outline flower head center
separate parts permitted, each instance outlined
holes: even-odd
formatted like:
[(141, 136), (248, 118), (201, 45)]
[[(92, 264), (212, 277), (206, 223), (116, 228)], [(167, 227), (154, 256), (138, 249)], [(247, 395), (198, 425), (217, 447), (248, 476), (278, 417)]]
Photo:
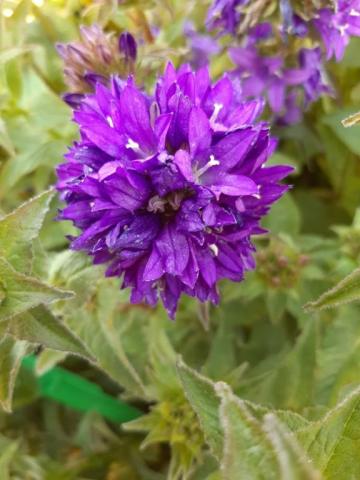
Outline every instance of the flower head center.
[(173, 191), (162, 197), (155, 195), (151, 197), (148, 203), (147, 208), (148, 211), (154, 213), (162, 213), (166, 217), (170, 217), (174, 216), (179, 209), (183, 200), (192, 196), (193, 192), (189, 189), (182, 189)]

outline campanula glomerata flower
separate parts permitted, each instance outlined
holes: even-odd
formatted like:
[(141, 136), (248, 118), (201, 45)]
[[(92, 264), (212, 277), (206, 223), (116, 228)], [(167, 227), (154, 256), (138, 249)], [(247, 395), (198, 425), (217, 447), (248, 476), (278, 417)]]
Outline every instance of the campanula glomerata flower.
[(80, 138), (66, 155), (66, 162), (59, 166), (57, 187), (67, 205), (60, 213), (60, 219), (71, 220), (82, 233), (71, 241), (71, 248), (84, 251), (91, 255), (95, 264), (107, 264), (106, 276), (123, 277), (122, 288), (131, 287), (131, 302), (145, 302), (155, 306), (160, 296), (171, 318), (175, 315), (179, 298), (182, 293), (217, 304), (219, 300), (218, 281), (225, 278), (237, 282), (242, 280), (246, 271), (254, 267), (252, 236), (264, 232), (259, 223), (272, 204), (282, 196), (289, 187), (278, 182), (293, 170), (287, 166), (265, 166), (276, 145), (265, 123), (255, 121), (263, 106), (260, 100), (242, 102), (232, 82), (226, 75), (213, 85), (210, 80), (208, 69), (204, 68), (194, 72), (186, 65), (177, 70), (170, 63), (158, 81), (153, 95), (149, 96), (137, 87), (131, 77), (126, 81), (112, 76), (109, 88), (98, 82), (94, 93), (85, 95), (73, 114), (80, 131)]

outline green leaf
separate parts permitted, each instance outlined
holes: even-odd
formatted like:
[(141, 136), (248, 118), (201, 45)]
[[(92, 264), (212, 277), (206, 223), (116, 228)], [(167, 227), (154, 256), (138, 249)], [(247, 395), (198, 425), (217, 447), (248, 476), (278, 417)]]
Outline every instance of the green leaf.
[(0, 64), (3, 64), (20, 56), (26, 53), (31, 51), (32, 47), (32, 46), (28, 45), (28, 46), (15, 47), (9, 48), (0, 52)]
[(353, 36), (351, 39), (350, 43), (346, 49), (344, 58), (341, 62), (340, 66), (344, 68), (352, 68), (350, 69), (359, 68), (360, 66), (360, 61), (358, 53), (359, 53), (360, 43), (360, 39), (357, 37)]
[(267, 310), (270, 320), (274, 324), (279, 324), (281, 321), (283, 316), (286, 309), (287, 300), (288, 296), (288, 292), (280, 290), (268, 288), (266, 295), (266, 302)]
[(91, 355), (75, 334), (68, 329), (64, 324), (49, 312), (45, 307), (41, 305), (33, 309), (12, 318), (8, 323), (8, 328), (7, 332), (20, 340), (25, 340), (31, 343), (41, 344), (46, 347), (61, 351), (78, 355), (91, 359)]
[(187, 366), (180, 360), (178, 360), (177, 367), (178, 374), (183, 386), (186, 395), (191, 405), (197, 414), (206, 439), (215, 457), (220, 460), (223, 448), (223, 441), (222, 430), (219, 417), (220, 400), (216, 394), (215, 389), (215, 384)]
[(360, 389), (358, 388), (333, 409), (328, 412), (322, 419), (297, 432), (296, 435), (299, 441), (327, 480), (347, 480), (360, 478), (360, 457), (358, 454), (360, 447)]
[(300, 212), (290, 193), (285, 195), (277, 202), (273, 205), (268, 215), (264, 219), (262, 223), (263, 227), (269, 229), (274, 234), (286, 233), (286, 234), (294, 236), (299, 233), (301, 226), (301, 217)]
[(26, 341), (18, 341), (11, 336), (5, 335), (0, 339), (0, 404), (3, 409), (8, 412), (11, 412), (11, 407), (16, 378), (20, 368), (23, 357), (30, 352), (31, 348)]
[[(103, 278), (103, 269), (90, 264), (91, 260), (86, 255), (76, 252), (65, 251), (53, 258), (49, 268), (49, 275), (50, 283), (75, 292), (76, 296), (70, 302), (64, 302), (54, 305), (52, 311), (63, 319), (66, 325), (82, 342), (95, 360), (96, 364), (131, 394), (142, 397), (147, 396), (143, 376), (139, 373), (138, 366), (134, 366), (125, 348), (127, 334), (126, 329), (131, 321), (131, 309), (128, 310), (127, 293), (119, 289), (118, 281)], [(138, 327), (140, 319), (134, 318), (134, 324), (138, 334), (137, 349), (145, 332)], [(143, 353), (147, 354), (147, 346), (145, 342)], [(146, 354), (144, 362), (149, 361)], [(142, 368), (147, 368), (142, 361)], [(123, 315), (121, 309), (125, 309)], [(137, 358), (141, 354), (137, 352)]]
[(51, 370), (51, 369), (57, 365), (67, 357), (67, 353), (62, 351), (46, 348), (37, 355), (36, 359), (36, 363), (35, 370), (36, 374), (40, 376)]
[(24, 273), (30, 272), (32, 259), (32, 242), (38, 235), (49, 207), (50, 202), (54, 195), (54, 190), (48, 190), (18, 207), (15, 211), (0, 219), (0, 256), (4, 257), (14, 268)]
[(5, 151), (8, 155), (12, 157), (15, 155), (15, 151), (14, 146), (9, 136), (7, 129), (7, 127), (3, 119), (0, 119), (0, 145)]
[[(34, 143), (24, 150), (19, 152), (17, 155), (6, 162), (0, 173), (0, 198), (1, 198), (8, 194), (21, 179), (33, 172), (39, 170), (40, 167), (46, 167), (50, 171), (59, 163), (66, 148), (66, 140), (50, 138), (50, 140), (45, 137), (45, 140), (40, 143)], [(38, 134), (34, 130), (33, 135)], [(43, 138), (44, 134), (40, 137)]]
[[(177, 363), (177, 372), (183, 386), (185, 394), (187, 398), (198, 417), (206, 440), (210, 447), (212, 452), (217, 459), (220, 459), (223, 451), (223, 436), (222, 427), (220, 422), (219, 411), (221, 402), (217, 392), (217, 384), (211, 381), (186, 365), (180, 358)], [(275, 412), (279, 419), (285, 423), (291, 431), (295, 431), (301, 428), (305, 428), (309, 423), (303, 417), (290, 411), (278, 410)], [(265, 414), (269, 412), (268, 408), (247, 401), (243, 401), (245, 406), (254, 417), (261, 420)], [(225, 385), (222, 381), (221, 385)]]
[(2, 285), (1, 280), (0, 283), (0, 306), (1, 304), (5, 298), (6, 294), (5, 296), (5, 291)]
[(14, 98), (18, 99), (21, 95), (23, 87), (22, 78), (22, 71), (20, 63), (15, 59), (11, 59), (13, 60), (8, 61), (4, 67), (8, 88), (11, 92)]
[(11, 480), (10, 471), (10, 467), (13, 460), (17, 452), (19, 447), (19, 441), (14, 441), (5, 446), (2, 450), (0, 454), (0, 478), (3, 480)]
[[(81, 306), (77, 305), (72, 306), (72, 301), (64, 307), (64, 321), (73, 333), (78, 336), (94, 358), (97, 364), (101, 368), (131, 394), (142, 397), (147, 397), (145, 386), (142, 379), (137, 370), (132, 364), (125, 350), (121, 327), (124, 317), (119, 313), (121, 304), (125, 304), (124, 293), (117, 288), (108, 281), (92, 285), (87, 293), (87, 299)], [(86, 284), (84, 281), (78, 285), (84, 290)]]
[(266, 402), (279, 408), (283, 408), (298, 411), (312, 404), (314, 392), (316, 365), (317, 329), (317, 322), (312, 318), (307, 324), (305, 329), (299, 337), (294, 347), (285, 353), (277, 355), (272, 363), (268, 357), (250, 372), (247, 378), (245, 378), (241, 387), (237, 393), (260, 402)]
[(290, 174), (293, 176), (299, 174), (299, 166), (297, 162), (293, 157), (288, 155), (281, 151), (277, 150), (271, 156), (267, 162), (268, 167), (269, 166), (284, 165), (288, 165), (294, 167), (294, 171)]
[(316, 311), (328, 308), (333, 308), (351, 302), (360, 300), (360, 267), (347, 276), (334, 287), (323, 294), (316, 300), (308, 303), (303, 307), (309, 311)]
[[(203, 373), (215, 380), (225, 379), (223, 378), (237, 367), (236, 358), (236, 353), (235, 344), (233, 336), (233, 327), (229, 321), (228, 317), (224, 315), (225, 318), (220, 318), (216, 333), (213, 337), (210, 347), (209, 355), (206, 362)], [(241, 370), (237, 372), (241, 375)], [(246, 368), (243, 365), (242, 369)]]
[(176, 374), (176, 354), (166, 334), (163, 330), (159, 329), (159, 324), (155, 321), (151, 321), (148, 329), (148, 333), (146, 337), (149, 343), (149, 362), (151, 366), (152, 383), (155, 383), (157, 392), (159, 397), (167, 395), (173, 392), (177, 393), (179, 390), (179, 381)]
[(329, 126), (335, 134), (351, 151), (357, 155), (360, 155), (360, 139), (358, 127), (347, 129), (343, 127), (342, 122), (343, 119), (354, 113), (354, 109), (345, 109), (341, 110), (337, 110), (335, 113), (328, 115), (324, 116), (322, 120), (325, 124)]
[(5, 297), (0, 306), (0, 321), (9, 319), (41, 304), (49, 304), (58, 300), (71, 298), (73, 294), (72, 292), (61, 290), (51, 286), (47, 285), (35, 278), (21, 274), (14, 270), (10, 264), (4, 259), (0, 257), (0, 280)]
[(262, 429), (261, 424), (249, 411), (244, 402), (234, 396), (225, 385), (219, 382), (217, 385), (217, 392), (221, 399), (220, 416), (224, 437), (224, 451), (221, 466), (224, 480), (229, 479), (244, 480), (248, 479), (257, 480), (280, 480), (280, 471), (276, 456), (270, 440)]
[(345, 390), (348, 392), (359, 384), (360, 376), (359, 372), (360, 356), (360, 333), (359, 310), (357, 306), (353, 304), (342, 308), (337, 311), (335, 319), (328, 323), (318, 353), (317, 392), (316, 398), (317, 402), (326, 405), (335, 405), (344, 394)]
[(294, 437), (277, 418), (276, 415), (270, 413), (264, 416), (263, 428), (265, 430), (277, 456), (277, 458), (280, 468), (282, 480), (319, 480), (322, 478), (320, 473), (314, 469), (311, 461), (307, 456)]
[(248, 480), (319, 480), (320, 476), (311, 466), (309, 460), (296, 441), (278, 419), (274, 413), (268, 413), (260, 420), (253, 415), (245, 402), (234, 395), (225, 383), (220, 382), (216, 384), (217, 393), (221, 397), (220, 417), (224, 435), (224, 451), (221, 466), (224, 480), (231, 479)]

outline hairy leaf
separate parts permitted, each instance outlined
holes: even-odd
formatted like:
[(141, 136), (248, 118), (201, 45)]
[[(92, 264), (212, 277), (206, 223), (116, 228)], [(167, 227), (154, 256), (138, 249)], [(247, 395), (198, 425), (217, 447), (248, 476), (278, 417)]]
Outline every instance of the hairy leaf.
[(329, 308), (333, 308), (349, 302), (360, 300), (360, 269), (357, 269), (342, 280), (334, 287), (320, 296), (317, 300), (307, 303), (304, 308), (309, 311), (315, 311)]
[[(352, 304), (340, 309), (336, 313), (336, 317), (328, 324), (318, 351), (318, 366), (316, 396), (317, 402), (326, 405), (334, 406), (345, 392), (349, 391), (358, 385), (359, 381), (360, 345), (360, 333), (359, 310), (356, 305)], [(327, 318), (329, 312), (325, 312)]]
[(305, 428), (296, 432), (296, 436), (303, 447), (307, 452), (327, 480), (344, 480), (355, 479), (359, 477), (360, 467), (360, 458), (358, 454), (360, 446), (360, 390), (358, 387), (340, 403), (335, 408), (331, 410), (320, 420), (311, 424)]
[(121, 293), (116, 289), (110, 288), (110, 285), (105, 284), (101, 286), (99, 284), (96, 291), (91, 290), (92, 294), (82, 306), (75, 308), (71, 308), (71, 304), (66, 306), (64, 321), (74, 334), (78, 336), (94, 358), (99, 367), (100, 367), (130, 393), (139, 396), (146, 396), (145, 391), (145, 386), (139, 374), (130, 361), (128, 356), (124, 348), (124, 343), (119, 329), (115, 319), (120, 315), (119, 320), (121, 320), (121, 315), (118, 310), (121, 304)]
[(224, 479), (236, 479), (240, 480), (244, 479), (265, 480), (277, 480), (281, 478), (279, 466), (274, 449), (269, 439), (263, 430), (260, 423), (250, 412), (244, 402), (234, 396), (225, 384), (217, 383), (217, 392), (221, 399), (220, 414), (220, 419), (224, 437), (223, 457), (221, 466)]
[(320, 476), (311, 465), (309, 460), (296, 441), (273, 413), (266, 414), (261, 422), (251, 412), (244, 401), (233, 395), (226, 385), (220, 382), (215, 386), (221, 399), (220, 416), (224, 434), (224, 452), (221, 465), (224, 479), (285, 480), (319, 480)]
[(15, 269), (23, 273), (29, 273), (31, 268), (32, 254), (31, 247), (31, 243), (38, 235), (46, 214), (49, 208), (49, 204), (54, 195), (54, 190), (49, 190), (23, 204), (10, 214), (0, 219), (0, 256), (4, 257)]
[(70, 298), (73, 296), (72, 292), (61, 290), (43, 283), (37, 279), (17, 272), (13, 268), (4, 258), (0, 258), (0, 278), (2, 287), (5, 297), (0, 305), (0, 321), (6, 320), (24, 312), (41, 304), (49, 304), (57, 300)]
[(12, 318), (8, 323), (8, 328), (7, 332), (20, 340), (25, 340), (31, 343), (41, 344), (46, 347), (65, 352), (83, 356), (91, 359), (91, 354), (73, 332), (61, 321), (53, 315), (42, 305)]
[(36, 374), (40, 376), (47, 372), (67, 357), (67, 353), (63, 351), (46, 348), (37, 355), (36, 359), (36, 363), (35, 370)]
[(19, 341), (8, 335), (1, 337), (0, 344), (0, 404), (5, 411), (10, 412), (14, 388), (17, 375), (23, 358), (32, 349), (26, 341)]
[[(183, 386), (185, 394), (198, 417), (206, 439), (215, 457), (220, 459), (223, 451), (223, 438), (222, 427), (220, 422), (219, 411), (221, 402), (216, 389), (216, 384), (187, 366), (179, 359), (177, 365), (178, 374)], [(286, 424), (291, 431), (306, 427), (308, 423), (304, 418), (290, 411), (279, 410), (275, 410), (276, 416)], [(268, 408), (247, 401), (243, 401), (244, 405), (255, 418), (261, 420), (265, 414), (270, 412)]]
[(276, 454), (280, 469), (282, 480), (320, 480), (322, 477), (320, 472), (316, 471), (311, 462), (296, 440), (281, 422), (277, 419), (276, 415), (270, 413), (264, 416), (263, 429), (267, 434)]

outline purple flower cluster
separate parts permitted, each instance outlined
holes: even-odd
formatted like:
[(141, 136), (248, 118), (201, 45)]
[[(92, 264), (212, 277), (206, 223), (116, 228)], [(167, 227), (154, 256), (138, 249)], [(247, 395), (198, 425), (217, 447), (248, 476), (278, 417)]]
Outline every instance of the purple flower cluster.
[(174, 317), (180, 295), (184, 293), (204, 301), (219, 302), (217, 282), (223, 278), (241, 282), (245, 271), (254, 267), (252, 235), (263, 233), (258, 221), (268, 212), (271, 204), (281, 197), (288, 187), (278, 182), (293, 170), (287, 166), (264, 166), (276, 143), (270, 136), (267, 124), (254, 122), (263, 107), (260, 100), (241, 103), (230, 79), (226, 75), (212, 86), (207, 68), (202, 68), (195, 73), (186, 65), (177, 71), (169, 63), (163, 76), (158, 80), (154, 95), (150, 97), (138, 89), (131, 78), (125, 81), (113, 76), (109, 87), (97, 83), (95, 93), (86, 95), (74, 113), (74, 118), (79, 126), (81, 137), (66, 154), (66, 162), (59, 166), (57, 187), (67, 205), (59, 214), (61, 219), (70, 220), (81, 230), (81, 235), (72, 239), (71, 248), (85, 251), (92, 256), (95, 264), (107, 263), (106, 276), (123, 276), (122, 288), (132, 287), (131, 302), (136, 303), (143, 301), (155, 306), (160, 296), (170, 316)]
[(326, 51), (326, 57), (328, 60), (333, 57), (338, 61), (342, 60), (346, 47), (350, 40), (351, 36), (360, 36), (360, 0), (337, 0), (335, 10), (328, 8), (319, 10), (318, 14), (313, 23), (315, 27), (319, 32), (322, 38)]
[(322, 55), (319, 47), (311, 49), (305, 47), (298, 52), (296, 68), (287, 68), (284, 58), (280, 55), (268, 56), (261, 55), (259, 51), (259, 42), (268, 40), (272, 35), (272, 27), (268, 22), (257, 26), (249, 33), (246, 47), (234, 47), (229, 50), (230, 56), (237, 68), (231, 73), (235, 77), (241, 79), (242, 95), (246, 98), (254, 98), (265, 97), (270, 108), (277, 119), (288, 124), (294, 123), (300, 120), (304, 109), (309, 104), (315, 101), (323, 93), (332, 93), (325, 80), (322, 65)]
[[(265, 98), (276, 120), (286, 123), (294, 123), (300, 120), (303, 112), (309, 104), (315, 101), (324, 93), (329, 95), (333, 93), (325, 72), (325, 61), (333, 57), (338, 61), (342, 58), (351, 36), (360, 36), (360, 0), (337, 0), (333, 8), (327, 7), (312, 11), (312, 16), (305, 19), (294, 11), (289, 0), (280, 0), (279, 7), (281, 19), (280, 23), (259, 22), (263, 8), (260, 2), (252, 7), (253, 11), (243, 8), (247, 2), (239, 0), (215, 0), (208, 12), (207, 24), (211, 28), (217, 28), (223, 33), (229, 33), (242, 40), (238, 47), (229, 48), (230, 56), (236, 66), (233, 75), (240, 79), (244, 98), (257, 98), (261, 96)], [(242, 37), (237, 37), (240, 30), (244, 30), (243, 22), (255, 26), (242, 31)], [(289, 37), (298, 37), (295, 42), (289, 41)]]

